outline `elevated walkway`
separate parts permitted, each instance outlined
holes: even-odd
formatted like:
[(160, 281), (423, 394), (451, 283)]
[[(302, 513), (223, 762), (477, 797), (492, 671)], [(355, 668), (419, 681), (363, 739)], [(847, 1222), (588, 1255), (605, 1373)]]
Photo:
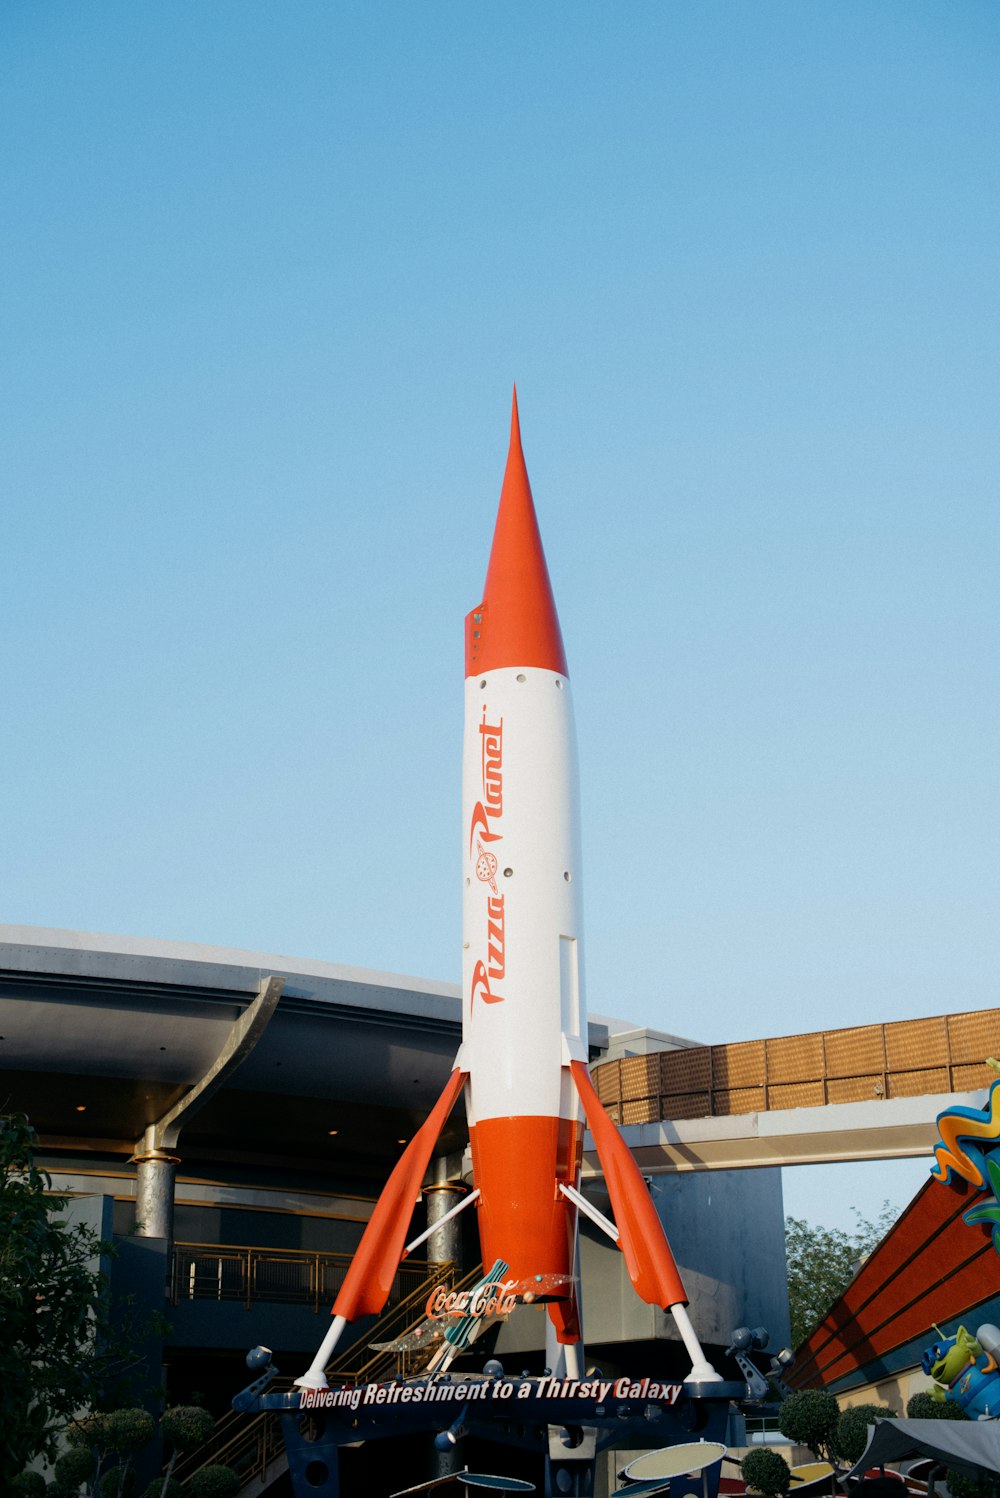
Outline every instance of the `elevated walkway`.
[[(597, 1093), (647, 1174), (909, 1157), (929, 1152), (936, 1140), (936, 1116), (948, 1106), (967, 1103), (997, 1078), (987, 1059), (1000, 1055), (1000, 1008), (712, 1046), (693, 1046), (636, 1031), (634, 1041), (641, 1054), (627, 1054), (591, 1068)], [(585, 1149), (585, 1174), (598, 1175), (596, 1155)]]

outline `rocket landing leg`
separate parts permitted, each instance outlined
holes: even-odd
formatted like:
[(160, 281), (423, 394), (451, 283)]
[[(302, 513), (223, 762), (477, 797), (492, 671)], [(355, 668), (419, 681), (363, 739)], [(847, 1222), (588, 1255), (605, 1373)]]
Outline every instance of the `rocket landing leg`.
[(670, 1310), (692, 1362), (691, 1379), (697, 1382), (720, 1382), (720, 1376), (707, 1360), (686, 1311), (687, 1296), (665, 1234), (635, 1160), (597, 1096), (584, 1062), (571, 1060), (570, 1069), (603, 1170), (616, 1221), (619, 1242), (635, 1291), (646, 1303)]
[(558, 1340), (557, 1330), (547, 1318), (546, 1323), (545, 1356), (545, 1365), (556, 1378), (583, 1379), (584, 1350), (582, 1341), (570, 1343), (563, 1343)]
[[(550, 1302), (547, 1308), (545, 1351), (545, 1364), (556, 1377), (581, 1379), (585, 1359), (580, 1284), (580, 1255), (578, 1218), (574, 1210), (570, 1264), (571, 1280), (567, 1300)], [(579, 1184), (579, 1168), (575, 1179)], [(571, 1203), (576, 1204), (570, 1196)]]
[(432, 1151), (463, 1086), (466, 1074), (455, 1068), (439, 1100), (398, 1161), (380, 1195), (334, 1305), (334, 1320), (307, 1372), (294, 1382), (300, 1388), (327, 1389), (325, 1369), (347, 1323), (363, 1315), (380, 1313), (388, 1298), (395, 1274), (403, 1257), (407, 1231)]

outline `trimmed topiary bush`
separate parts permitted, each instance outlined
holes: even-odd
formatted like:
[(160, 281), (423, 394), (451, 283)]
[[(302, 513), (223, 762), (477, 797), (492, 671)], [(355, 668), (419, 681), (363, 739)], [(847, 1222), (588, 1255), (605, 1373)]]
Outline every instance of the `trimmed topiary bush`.
[(953, 1400), (937, 1399), (930, 1391), (924, 1391), (909, 1397), (906, 1408), (907, 1417), (913, 1419), (930, 1419), (965, 1420), (969, 1418), (963, 1409)]
[(90, 1481), (94, 1476), (96, 1468), (96, 1460), (92, 1449), (84, 1446), (75, 1446), (64, 1452), (54, 1463), (54, 1478), (58, 1488), (70, 1493), (74, 1492), (82, 1483)]
[(788, 1492), (791, 1480), (790, 1469), (781, 1454), (765, 1446), (749, 1451), (741, 1463), (741, 1475), (748, 1488), (768, 1498), (776, 1498)]
[(134, 1498), (138, 1487), (138, 1478), (132, 1466), (120, 1466), (111, 1469), (102, 1476), (99, 1485), (99, 1498)]
[(215, 1421), (208, 1411), (198, 1406), (177, 1406), (165, 1412), (161, 1421), (161, 1430), (167, 1447), (171, 1453), (165, 1476), (170, 1481), (178, 1454), (196, 1449), (208, 1440), (214, 1429)]
[(40, 1473), (33, 1471), (26, 1471), (21, 1473), (13, 1479), (12, 1490), (17, 1498), (44, 1498), (46, 1491), (46, 1483), (44, 1478)]
[(104, 1417), (107, 1429), (106, 1446), (124, 1457), (137, 1451), (153, 1437), (156, 1426), (154, 1419), (144, 1408), (131, 1408), (112, 1412)]
[(240, 1479), (233, 1469), (220, 1465), (211, 1465), (203, 1468), (191, 1477), (186, 1486), (186, 1491), (190, 1498), (235, 1498), (240, 1486)]
[(213, 1433), (215, 1422), (209, 1411), (197, 1406), (177, 1406), (166, 1411), (161, 1420), (161, 1429), (165, 1444), (169, 1447), (181, 1451), (191, 1451), (206, 1442)]
[(177, 1479), (167, 1478), (165, 1490), (163, 1476), (154, 1479), (143, 1492), (142, 1498), (165, 1498), (185, 1498), (183, 1486)]
[(794, 1392), (785, 1399), (779, 1410), (779, 1425), (782, 1432), (793, 1443), (806, 1446), (819, 1458), (832, 1461), (840, 1410), (835, 1396), (825, 1389), (808, 1389)]
[(105, 1449), (108, 1444), (108, 1429), (107, 1424), (108, 1416), (104, 1414), (93, 1414), (83, 1419), (76, 1421), (66, 1429), (66, 1439), (71, 1446), (78, 1447)]
[(869, 1403), (850, 1407), (841, 1413), (837, 1424), (834, 1448), (836, 1456), (852, 1465), (860, 1459), (867, 1445), (867, 1427), (883, 1419), (896, 1419), (895, 1412), (885, 1406)]
[[(47, 1498), (77, 1498), (81, 1490), (79, 1483), (66, 1481), (54, 1475), (46, 1490)], [(89, 1494), (91, 1490), (89, 1485), (83, 1490)]]

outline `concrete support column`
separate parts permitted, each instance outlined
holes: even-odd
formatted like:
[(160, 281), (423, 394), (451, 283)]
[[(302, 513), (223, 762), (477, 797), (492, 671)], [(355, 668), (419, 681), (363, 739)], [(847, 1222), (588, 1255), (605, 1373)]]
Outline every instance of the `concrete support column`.
[[(462, 1157), (458, 1155), (440, 1157), (432, 1162), (433, 1183), (424, 1187), (427, 1226), (431, 1227), (467, 1195), (468, 1188), (462, 1179)], [(462, 1242), (463, 1219), (476, 1209), (472, 1205), (468, 1210), (451, 1219), (430, 1235), (426, 1245), (428, 1262), (432, 1264), (453, 1263), (456, 1269), (456, 1276), (460, 1277), (463, 1266)], [(447, 1445), (443, 1451), (434, 1444), (431, 1451), (431, 1475), (440, 1480), (455, 1474), (464, 1467), (464, 1442), (460, 1439), (457, 1445)]]
[(169, 1254), (173, 1233), (175, 1173), (179, 1158), (156, 1146), (150, 1136), (153, 1132), (150, 1128), (145, 1136), (143, 1144), (133, 1157), (136, 1167), (136, 1236), (166, 1239)]
[[(428, 1261), (433, 1264), (452, 1263), (461, 1268), (462, 1252), (462, 1229), (461, 1218), (464, 1213), (445, 1223), (431, 1234), (426, 1243)], [(432, 1184), (424, 1188), (428, 1228), (436, 1223), (461, 1201), (467, 1192), (461, 1182), (451, 1181)]]

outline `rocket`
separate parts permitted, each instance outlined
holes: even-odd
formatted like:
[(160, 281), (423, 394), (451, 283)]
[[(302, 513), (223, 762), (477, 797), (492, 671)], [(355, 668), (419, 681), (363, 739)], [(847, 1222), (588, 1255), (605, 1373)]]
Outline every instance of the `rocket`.
[[(440, 1131), (463, 1089), (469, 1127), (474, 1189), (453, 1212), (476, 1206), (484, 1266), (502, 1259), (514, 1280), (565, 1284), (565, 1293), (548, 1301), (549, 1348), (560, 1350), (571, 1377), (582, 1359), (576, 1268), (577, 1215), (582, 1210), (620, 1245), (634, 1289), (645, 1302), (671, 1310), (699, 1382), (717, 1380), (686, 1314), (687, 1296), (655, 1208), (634, 1159), (599, 1100), (589, 1076), (582, 952), (581, 868), (576, 744), (567, 661), (523, 453), (515, 389), (508, 454), (484, 591), (465, 621), (465, 702), (462, 805), (463, 911), (463, 1040), (451, 1075), (434, 1109), (408, 1145), (383, 1189), (334, 1305), (331, 1327), (300, 1387), (326, 1388), (324, 1369), (347, 1322), (382, 1310), (401, 1259), (430, 1233), (405, 1242), (410, 1219)], [(615, 1219), (611, 1224), (579, 1190), (584, 1121), (600, 1159)]]

